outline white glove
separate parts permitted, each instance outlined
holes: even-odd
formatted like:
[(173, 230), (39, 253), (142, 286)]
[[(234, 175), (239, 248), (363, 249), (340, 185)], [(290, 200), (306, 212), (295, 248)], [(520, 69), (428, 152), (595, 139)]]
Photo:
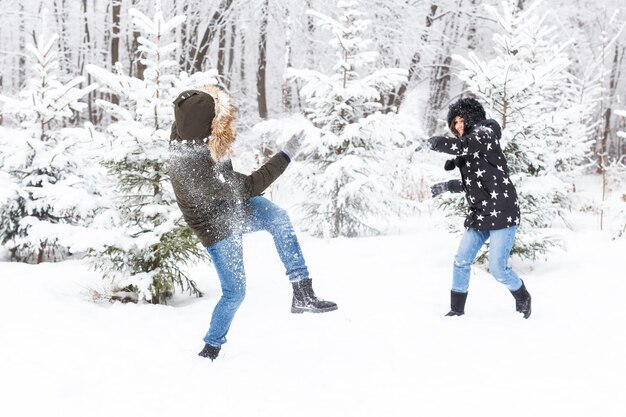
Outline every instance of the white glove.
[(302, 130), (291, 137), (284, 145), (282, 150), (290, 159), (294, 159), (297, 155), (304, 139), (306, 135), (304, 130)]

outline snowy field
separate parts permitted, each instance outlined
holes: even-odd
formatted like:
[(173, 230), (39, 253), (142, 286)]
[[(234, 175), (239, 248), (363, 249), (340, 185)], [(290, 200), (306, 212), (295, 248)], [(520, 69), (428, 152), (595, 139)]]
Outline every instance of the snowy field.
[(101, 279), (77, 260), (38, 265), (0, 262), (0, 282), (4, 295), (0, 308), (0, 355), (2, 359), (0, 415), (5, 416), (280, 416), (597, 416), (626, 416), (626, 359), (626, 308), (625, 239), (614, 241), (596, 229), (597, 216), (577, 214), (574, 230), (557, 230), (567, 247), (554, 253), (548, 262), (530, 262), (513, 259), (512, 265), (524, 279), (533, 297), (533, 312), (529, 321), (516, 314), (512, 295), (481, 267), (474, 270), (464, 317), (448, 318), (451, 265), (458, 239), (444, 231), (442, 219), (432, 212), (406, 222), (388, 237), (324, 240), (300, 236), (318, 295), (339, 303), (339, 311), (321, 315), (294, 315), (289, 312), (292, 293), (268, 234), (251, 234), (245, 239), (248, 294), (219, 357), (214, 363), (197, 355), (220, 289), (214, 270), (205, 264), (190, 271), (206, 295), (199, 299), (178, 295), (168, 307), (90, 301), (90, 290), (101, 288)]

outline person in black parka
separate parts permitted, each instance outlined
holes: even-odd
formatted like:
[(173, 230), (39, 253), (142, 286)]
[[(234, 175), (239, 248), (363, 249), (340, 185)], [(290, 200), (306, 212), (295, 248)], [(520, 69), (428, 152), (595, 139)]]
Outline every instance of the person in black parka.
[(474, 98), (463, 98), (450, 105), (447, 117), (448, 126), (456, 138), (439, 136), (433, 137), (423, 142), (417, 149), (429, 149), (457, 156), (453, 159), (445, 162), (445, 170), (459, 169), (461, 179), (434, 184), (431, 188), (433, 198), (444, 192), (464, 192), (469, 209), (464, 224), (466, 230), (461, 240), (453, 265), (453, 281), (451, 295), (451, 310), (446, 316), (463, 316), (468, 291), (471, 266), (480, 248), (489, 240), (489, 269), (495, 278), (509, 289), (516, 301), (516, 310), (528, 319), (531, 313), (531, 297), (521, 279), (507, 264), (520, 220), (520, 212), (516, 190), (509, 177), (507, 162), (500, 146), (501, 132), (500, 126), (495, 120), (487, 119), (483, 106)]

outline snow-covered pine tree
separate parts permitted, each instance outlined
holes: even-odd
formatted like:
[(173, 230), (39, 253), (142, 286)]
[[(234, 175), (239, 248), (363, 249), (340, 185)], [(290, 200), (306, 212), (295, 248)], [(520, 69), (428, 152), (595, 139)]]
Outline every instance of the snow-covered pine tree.
[(65, 83), (58, 79), (57, 34), (49, 35), (46, 26), (47, 9), (42, 14), (42, 26), (33, 44), (26, 46), (34, 61), (32, 77), (16, 98), (0, 95), (0, 103), (3, 103), (2, 114), (8, 116), (16, 127), (0, 130), (0, 172), (3, 181), (0, 199), (0, 242), (7, 247), (13, 259), (25, 262), (39, 262), (61, 259), (70, 251), (64, 237), (73, 232), (73, 227), (86, 223), (93, 214), (96, 207), (91, 204), (96, 193), (95, 184), (91, 182), (86, 167), (85, 154), (79, 149), (90, 136), (83, 128), (67, 128), (75, 122), (78, 114), (86, 105), (78, 101), (96, 86), (80, 87), (85, 82), (81, 76)]
[(597, 90), (591, 89), (569, 71), (570, 63), (567, 52), (570, 43), (561, 39), (557, 27), (547, 24), (547, 16), (538, 16), (537, 9), (541, 1), (525, 6), (524, 10), (518, 9), (517, 2), (505, 1), (500, 12), (491, 6), (484, 5), (498, 23), (501, 31), (492, 36), (497, 56), (485, 63), (472, 51), (466, 57), (456, 56), (452, 57), (465, 65), (465, 70), (461, 71), (460, 78), (466, 82), (469, 90), (483, 102), (487, 110), (502, 126), (504, 151), (507, 158), (512, 180), (517, 188), (522, 215), (521, 230), (512, 253), (531, 259), (546, 254), (547, 249), (559, 243), (546, 233), (546, 228), (552, 225), (556, 219), (564, 219), (565, 209), (569, 206), (568, 195), (572, 190), (571, 175), (580, 169), (581, 162), (590, 149), (593, 121), (589, 120), (597, 103)]
[(117, 238), (100, 249), (91, 252), (92, 266), (112, 282), (112, 291), (120, 291), (131, 298), (156, 303), (165, 303), (177, 286), (191, 294), (201, 295), (194, 281), (185, 274), (183, 268), (203, 256), (196, 239), (183, 222), (167, 174), (168, 147), (170, 131), (174, 115), (172, 102), (179, 92), (197, 85), (216, 83), (216, 71), (202, 72), (189, 76), (176, 70), (177, 64), (173, 57), (177, 44), (166, 42), (166, 37), (186, 19), (184, 15), (165, 20), (157, 0), (155, 16), (151, 19), (136, 9), (129, 10), (134, 23), (143, 36), (138, 38), (145, 68), (143, 80), (125, 75), (119, 62), (114, 73), (91, 64), (87, 70), (106, 87), (106, 91), (119, 98), (119, 104), (106, 101), (97, 102), (117, 121), (108, 126), (110, 149), (104, 157), (104, 164), (116, 179), (118, 231)]
[(319, 131), (319, 141), (309, 141), (303, 153), (298, 175), (299, 183), (307, 196), (307, 201), (302, 203), (303, 219), (302, 226), (311, 233), (328, 237), (346, 236), (351, 237), (380, 233), (376, 222), (398, 213), (404, 204), (394, 191), (388, 162), (393, 148), (408, 142), (401, 132), (395, 111), (381, 113), (381, 95), (407, 80), (407, 71), (399, 68), (385, 68), (363, 75), (376, 60), (377, 53), (368, 49), (371, 41), (362, 37), (371, 23), (360, 10), (359, 1), (339, 1), (337, 5), (343, 12), (338, 20), (312, 10), (306, 12), (318, 19), (320, 26), (331, 31), (334, 36), (329, 42), (336, 50), (337, 59), (333, 74), (327, 75), (308, 69), (288, 69), (286, 77), (293, 82), (302, 81), (304, 85), (299, 92), (306, 104), (305, 115)]

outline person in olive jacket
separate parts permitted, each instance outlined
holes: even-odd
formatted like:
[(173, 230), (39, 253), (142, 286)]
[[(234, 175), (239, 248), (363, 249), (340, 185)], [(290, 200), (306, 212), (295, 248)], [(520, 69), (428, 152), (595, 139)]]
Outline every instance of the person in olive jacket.
[(260, 195), (284, 172), (305, 137), (303, 131), (290, 138), (283, 148), (256, 171), (247, 176), (235, 171), (229, 158), (235, 137), (235, 112), (231, 97), (217, 86), (206, 86), (182, 92), (174, 101), (175, 121), (171, 129), (169, 174), (178, 205), (186, 222), (207, 250), (212, 260), (221, 283), (222, 295), (213, 311), (209, 329), (204, 338), (205, 345), (199, 355), (214, 360), (218, 355), (236, 312), (245, 297), (246, 279), (243, 260), (242, 233), (266, 229), (272, 236), (279, 256), (286, 269), (286, 273), (293, 287), (292, 313), (310, 312), (321, 313), (338, 309), (335, 303), (318, 298), (312, 289), (312, 282), (298, 240), (286, 211)]
[(468, 291), (471, 266), (480, 248), (489, 240), (489, 269), (492, 275), (509, 289), (516, 301), (516, 310), (528, 319), (531, 313), (531, 297), (521, 279), (507, 264), (520, 220), (520, 212), (516, 190), (510, 179), (508, 166), (500, 145), (501, 129), (496, 120), (486, 119), (485, 110), (479, 102), (472, 98), (463, 98), (450, 105), (447, 117), (448, 126), (456, 138), (436, 136), (424, 141), (417, 150), (424, 148), (455, 155), (454, 159), (446, 161), (444, 168), (448, 170), (459, 168), (461, 179), (434, 184), (431, 188), (433, 198), (444, 192), (464, 192), (469, 209), (464, 224), (465, 230), (453, 263), (453, 281), (451, 293), (451, 310), (446, 316), (463, 316)]

